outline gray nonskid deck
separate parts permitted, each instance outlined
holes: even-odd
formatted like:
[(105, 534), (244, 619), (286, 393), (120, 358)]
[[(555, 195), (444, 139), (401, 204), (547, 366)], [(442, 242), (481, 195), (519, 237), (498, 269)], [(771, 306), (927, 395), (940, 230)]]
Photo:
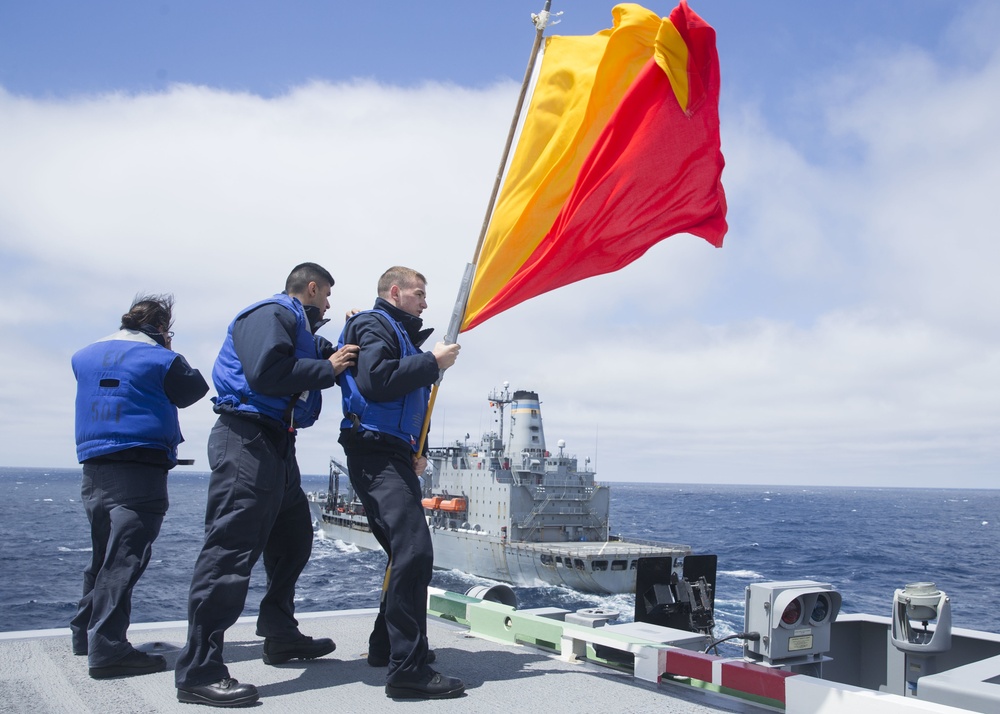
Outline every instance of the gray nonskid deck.
[[(261, 661), (262, 640), (254, 634), (255, 618), (243, 618), (227, 632), (225, 653), (232, 677), (257, 685), (262, 699), (255, 708), (286, 712), (366, 712), (419, 707), (419, 711), (509, 714), (520, 711), (617, 712), (761, 712), (763, 708), (711, 693), (664, 684), (659, 688), (636, 681), (630, 676), (585, 663), (568, 663), (535, 648), (505, 645), (470, 635), (465, 629), (433, 618), (429, 623), (429, 640), (439, 657), (435, 669), (464, 679), (468, 693), (454, 700), (395, 702), (384, 695), (385, 670), (369, 667), (363, 657), (375, 611), (351, 611), (299, 614), (301, 630), (315, 637), (333, 637), (338, 648), (330, 657), (270, 667)], [(0, 712), (109, 712), (197, 712), (211, 709), (177, 702), (172, 669), (178, 652), (167, 651), (168, 672), (114, 680), (93, 680), (88, 676), (86, 658), (71, 654), (68, 629), (0, 634)], [(133, 625), (129, 636), (134, 645), (155, 642), (180, 645), (186, 634), (185, 622)]]

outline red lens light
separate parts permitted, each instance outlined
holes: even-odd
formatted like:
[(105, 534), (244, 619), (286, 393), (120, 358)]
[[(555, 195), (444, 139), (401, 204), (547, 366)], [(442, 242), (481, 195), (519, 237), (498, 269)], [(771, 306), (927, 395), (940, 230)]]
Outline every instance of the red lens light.
[(781, 621), (787, 625), (791, 625), (795, 623), (800, 619), (802, 611), (802, 604), (799, 598), (795, 598), (785, 609), (781, 617)]

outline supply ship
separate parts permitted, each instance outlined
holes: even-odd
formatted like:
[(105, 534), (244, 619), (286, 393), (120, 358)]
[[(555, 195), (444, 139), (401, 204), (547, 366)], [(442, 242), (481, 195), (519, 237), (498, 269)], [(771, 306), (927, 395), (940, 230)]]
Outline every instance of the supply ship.
[[(610, 488), (597, 483), (588, 461), (581, 470), (575, 457), (565, 454), (565, 443), (560, 439), (555, 455), (547, 451), (538, 394), (529, 390), (511, 392), (506, 382), (501, 390), (494, 390), (487, 398), (498, 417), (499, 431), (486, 433), (477, 445), (459, 441), (429, 450), (429, 469), (425, 472), (422, 500), (434, 545), (434, 566), (521, 586), (555, 585), (595, 594), (631, 593), (635, 591), (637, 559), (649, 557), (681, 558), (691, 552), (688, 545), (622, 539), (609, 533)], [(323, 538), (337, 539), (371, 551), (380, 548), (368, 526), (362, 505), (357, 501), (343, 465), (331, 459), (329, 491), (309, 494), (314, 523)], [(510, 418), (506, 440), (504, 433), (506, 418)]]

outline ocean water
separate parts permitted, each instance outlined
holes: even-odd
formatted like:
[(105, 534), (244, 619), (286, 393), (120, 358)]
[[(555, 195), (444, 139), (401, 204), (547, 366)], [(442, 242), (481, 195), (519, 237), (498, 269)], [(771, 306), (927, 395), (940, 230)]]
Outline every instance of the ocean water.
[[(695, 552), (718, 554), (715, 636), (720, 637), (743, 630), (744, 589), (752, 582), (807, 579), (829, 583), (843, 595), (842, 611), (890, 615), (893, 591), (911, 582), (933, 581), (951, 597), (954, 625), (1000, 632), (1000, 608), (992, 607), (1000, 580), (1000, 490), (882, 489), (615, 483), (611, 485), (612, 531), (628, 537), (690, 544)], [(0, 469), (0, 631), (66, 627), (80, 597), (83, 570), (91, 556), (89, 529), (79, 495), (80, 470)], [(170, 505), (148, 569), (134, 591), (132, 622), (184, 620), (192, 567), (201, 545), (208, 474), (176, 472), (170, 476)], [(363, 552), (350, 545), (317, 538), (310, 563), (298, 582), (298, 612), (376, 607), (386, 558), (381, 552)], [(622, 621), (633, 618), (633, 595), (594, 596), (554, 587), (515, 588), (521, 606), (599, 607), (620, 611)], [(453, 571), (435, 571), (432, 585), (458, 592), (491, 582)], [(263, 565), (257, 564), (244, 615), (254, 615), (264, 589)], [(303, 477), (306, 490), (324, 490), (326, 476)]]

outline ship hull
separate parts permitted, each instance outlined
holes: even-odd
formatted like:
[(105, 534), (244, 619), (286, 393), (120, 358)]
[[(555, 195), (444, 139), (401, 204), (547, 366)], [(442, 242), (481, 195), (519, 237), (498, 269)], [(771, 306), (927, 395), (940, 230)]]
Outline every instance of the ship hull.
[[(691, 552), (686, 546), (622, 541), (595, 542), (533, 543), (513, 542), (484, 532), (467, 529), (444, 529), (431, 527), (434, 552), (434, 568), (456, 570), (476, 576), (520, 586), (532, 587), (542, 585), (561, 586), (588, 593), (598, 594), (635, 593), (636, 560), (641, 557), (683, 557)], [(324, 513), (321, 502), (310, 501), (313, 518), (321, 537), (353, 544), (364, 550), (382, 549), (362, 516)]]

